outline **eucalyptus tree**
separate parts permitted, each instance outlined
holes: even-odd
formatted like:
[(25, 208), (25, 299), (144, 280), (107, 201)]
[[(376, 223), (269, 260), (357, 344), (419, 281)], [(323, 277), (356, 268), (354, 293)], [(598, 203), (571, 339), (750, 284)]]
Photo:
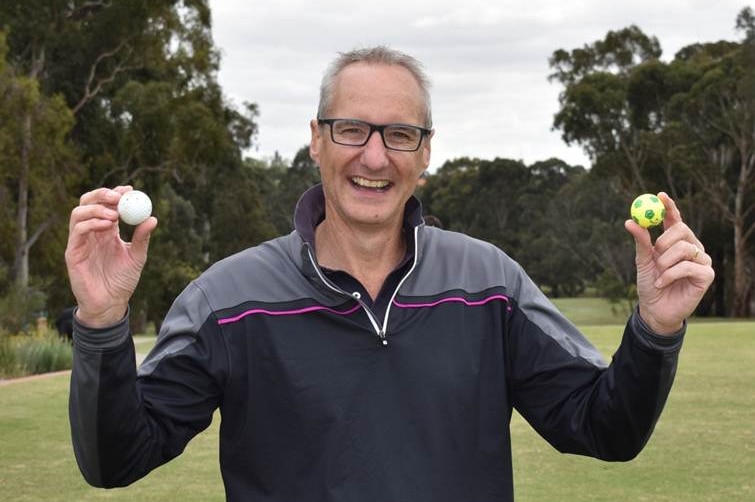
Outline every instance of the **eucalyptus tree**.
[(549, 62), (553, 72), (550, 77), (565, 86), (559, 97), (560, 107), (554, 119), (554, 128), (561, 130), (563, 138), (567, 144), (577, 143), (582, 146), (597, 169), (619, 177), (628, 193), (648, 190), (648, 184), (643, 174), (648, 158), (648, 146), (643, 134), (642, 121), (633, 108), (630, 99), (630, 74), (640, 64), (657, 61), (663, 53), (658, 40), (645, 34), (636, 25), (617, 31), (609, 31), (605, 38), (571, 51), (560, 49), (554, 52)]
[(724, 224), (732, 228), (733, 271), (733, 300), (731, 309), (734, 316), (745, 317), (751, 315), (750, 302), (753, 294), (755, 270), (755, 23), (751, 9), (745, 7), (737, 18), (737, 25), (746, 35), (741, 43), (696, 44), (687, 48), (679, 56), (689, 65), (699, 69), (701, 76), (687, 92), (677, 97), (681, 118), (694, 137), (696, 145), (704, 160), (702, 167), (693, 173), (711, 211), (721, 215)]
[[(69, 173), (62, 204), (48, 204), (21, 226), (52, 220), (40, 233), (55, 231), (65, 233), (67, 213), (82, 193), (95, 187), (128, 183), (148, 191), (155, 199), (170, 198), (174, 195), (194, 207), (203, 242), (200, 252), (190, 257), (192, 269), (200, 269), (209, 252), (236, 236), (225, 229), (213, 233), (212, 224), (219, 224), (228, 212), (216, 202), (233, 182), (233, 175), (242, 169), (241, 152), (252, 144), (256, 131), (256, 105), (229, 105), (216, 79), (220, 60), (211, 35), (211, 14), (208, 0), (177, 0), (158, 2), (143, 0), (10, 0), (0, 3), (0, 25), (8, 28), (8, 54), (6, 60), (14, 75), (35, 81), (41, 95), (64, 104), (73, 120), (66, 138), (76, 154), (56, 163), (56, 167)], [(161, 232), (160, 240), (181, 242), (176, 230)], [(158, 219), (173, 215), (162, 204), (155, 205)], [(39, 200), (41, 193), (30, 184), (27, 200)], [(32, 121), (32, 128), (20, 131), (33, 140), (38, 122)], [(61, 259), (57, 270), (45, 271), (65, 280)], [(252, 189), (237, 196), (257, 197)], [(10, 174), (14, 180), (19, 178), (19, 171)], [(38, 254), (48, 256), (50, 252), (40, 249)], [(16, 276), (23, 266), (13, 268)], [(37, 235), (34, 228), (25, 235)], [(60, 245), (60, 238), (48, 241)], [(249, 219), (251, 227), (259, 223)], [(145, 277), (152, 273), (148, 266)], [(173, 227), (166, 221), (166, 230)]]
[(0, 205), (4, 214), (0, 224), (4, 238), (1, 258), (7, 270), (7, 278), (10, 283), (22, 290), (29, 286), (29, 254), (31, 249), (58, 219), (60, 208), (64, 204), (70, 183), (71, 172), (66, 169), (73, 153), (66, 138), (73, 124), (73, 117), (60, 95), (46, 95), (41, 92), (38, 81), (32, 76), (20, 74), (6, 60), (7, 50), (4, 33), (0, 31)]
[(605, 39), (572, 51), (558, 50), (551, 57), (552, 78), (565, 85), (560, 97), (561, 106), (553, 125), (562, 131), (565, 141), (581, 144), (590, 155), (596, 175), (617, 179), (616, 188), (628, 202), (639, 192), (665, 190), (670, 192), (680, 206), (688, 224), (702, 236), (720, 274), (711, 293), (719, 303), (724, 296), (720, 291), (731, 276), (730, 312), (738, 316), (748, 316), (753, 287), (753, 242), (755, 231), (755, 146), (754, 100), (755, 74), (752, 10), (746, 7), (737, 17), (737, 27), (746, 33), (743, 42), (696, 43), (684, 48), (668, 63), (660, 61), (661, 51), (656, 39), (645, 35), (636, 27), (609, 33)]

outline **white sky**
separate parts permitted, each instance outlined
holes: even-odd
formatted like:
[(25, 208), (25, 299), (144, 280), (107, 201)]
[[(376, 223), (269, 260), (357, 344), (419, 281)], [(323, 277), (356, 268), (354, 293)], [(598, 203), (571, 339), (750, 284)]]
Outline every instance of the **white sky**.
[(497, 157), (520, 159), (529, 164), (552, 157), (587, 166), (589, 162), (579, 146), (567, 147), (558, 131), (551, 130), (553, 118), (558, 109), (559, 84), (548, 82), (548, 59), (556, 49), (571, 50), (603, 38), (607, 32), (636, 24), (646, 35), (658, 37), (666, 60), (671, 60), (677, 50), (691, 43), (742, 39), (735, 29), (735, 19), (747, 0), (622, 0), (548, 0), (390, 0), (341, 2), (333, 0), (280, 0), (256, 1), (210, 0), (213, 18), (213, 38), (222, 55), (219, 80), (228, 99), (238, 104), (248, 101), (259, 104), (257, 148), (248, 154), (257, 158), (268, 158), (276, 151), (286, 159), (292, 159), (297, 150), (309, 142), (309, 120), (315, 116), (320, 79), (325, 68), (338, 52), (375, 44), (384, 44), (408, 53), (422, 61), (433, 82), (432, 97), (434, 129), (431, 171), (447, 160), (463, 156), (491, 159)]

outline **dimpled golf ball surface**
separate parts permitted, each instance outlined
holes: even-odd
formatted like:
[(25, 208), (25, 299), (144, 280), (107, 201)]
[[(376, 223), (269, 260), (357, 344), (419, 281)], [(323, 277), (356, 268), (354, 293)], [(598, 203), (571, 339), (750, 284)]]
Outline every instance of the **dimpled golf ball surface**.
[(136, 190), (132, 190), (122, 195), (117, 207), (121, 220), (130, 225), (137, 225), (143, 222), (151, 215), (152, 205), (150, 198), (143, 192)]
[(647, 228), (659, 225), (663, 220), (665, 216), (665, 208), (662, 202), (656, 195), (650, 194), (644, 194), (637, 197), (633, 202), (630, 210), (632, 219), (643, 228)]

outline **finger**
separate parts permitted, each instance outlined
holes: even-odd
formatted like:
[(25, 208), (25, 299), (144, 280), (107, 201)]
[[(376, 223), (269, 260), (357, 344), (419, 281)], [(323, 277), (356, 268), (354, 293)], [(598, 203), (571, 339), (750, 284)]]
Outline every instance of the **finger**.
[(88, 220), (103, 220), (111, 223), (117, 221), (119, 217), (118, 212), (114, 209), (105, 205), (95, 204), (86, 204), (88, 205), (77, 206), (72, 210), (69, 222), (69, 234), (73, 233), (76, 226), (78, 223)]
[(687, 260), (684, 260), (669, 268), (662, 272), (656, 281), (655, 286), (660, 289), (670, 286), (680, 280), (689, 280), (690, 284), (698, 288), (703, 292), (707, 289), (714, 279), (715, 273), (712, 267)]
[(683, 221), (682, 218), (681, 213), (676, 204), (666, 192), (659, 192), (657, 195), (659, 199), (663, 202), (666, 212), (663, 222), (664, 230), (668, 229), (674, 225)]
[(664, 252), (657, 255), (656, 262), (660, 273), (662, 273), (678, 264), (686, 261), (706, 266), (712, 265), (712, 258), (699, 247), (685, 240), (682, 240), (677, 242), (670, 248)]
[(76, 255), (80, 250), (85, 248), (90, 242), (88, 238), (92, 233), (101, 233), (112, 232), (116, 239), (118, 236), (118, 227), (116, 222), (104, 219), (86, 219), (75, 224), (70, 231), (65, 254), (66, 261), (69, 263), (77, 261)]
[(624, 224), (625, 228), (632, 236), (634, 238), (636, 250), (636, 260), (638, 264), (645, 263), (653, 259), (653, 247), (651, 237), (649, 231), (642, 227), (629, 218)]
[(112, 189), (122, 194), (124, 194), (129, 191), (133, 191), (133, 186), (129, 185), (120, 185), (122, 186), (117, 186)]
[[(120, 199), (122, 192), (118, 190), (106, 188), (99, 188), (83, 194), (80, 198), (80, 205), (102, 204), (115, 207)], [(116, 187), (122, 189), (123, 187)]]
[(701, 252), (705, 252), (705, 246), (685, 223), (681, 221), (668, 228), (658, 237), (654, 244), (655, 251), (660, 255), (666, 252), (673, 247), (681, 242), (688, 244), (685, 249), (690, 250), (694, 253), (695, 248), (699, 249)]

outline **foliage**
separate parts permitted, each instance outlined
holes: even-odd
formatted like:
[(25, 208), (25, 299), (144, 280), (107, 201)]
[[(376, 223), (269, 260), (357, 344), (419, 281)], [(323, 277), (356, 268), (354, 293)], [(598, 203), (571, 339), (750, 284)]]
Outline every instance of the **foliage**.
[(46, 296), (42, 289), (34, 288), (23, 288), (12, 286), (6, 292), (3, 296), (0, 296), (0, 332), (19, 333), (27, 333), (35, 329), (35, 321), (43, 312), (46, 301)]
[[(212, 40), (211, 11), (207, 0), (72, 1), (12, 0), (0, 5), (0, 298), (11, 295), (11, 288), (35, 287), (46, 294), (46, 308), (55, 313), (73, 304), (62, 257), (67, 237), (66, 218), (81, 194), (100, 186), (132, 185), (151, 194), (160, 223), (151, 243), (153, 251), (131, 306), (135, 328), (159, 324), (172, 300), (186, 284), (216, 260), (293, 229), (293, 212), (300, 193), (319, 181), (319, 173), (304, 145), (291, 161), (277, 156), (267, 161), (242, 157), (256, 141), (258, 109), (254, 103), (230, 104), (216, 79), (221, 57)], [(698, 42), (683, 48), (669, 61), (663, 61), (660, 42), (635, 26), (613, 31), (584, 46), (553, 51), (551, 79), (563, 85), (554, 125), (566, 142), (583, 146), (593, 163), (587, 170), (552, 158), (528, 165), (513, 159), (456, 158), (443, 164), (418, 191), (427, 213), (438, 215), (446, 227), (490, 241), (514, 257), (553, 296), (573, 296), (596, 284), (614, 297), (629, 293), (634, 282), (633, 248), (622, 226), (628, 204), (638, 193), (665, 190), (675, 199), (689, 225), (701, 237), (717, 271), (716, 281), (699, 308), (698, 314), (747, 316), (754, 293), (755, 247), (755, 72), (755, 16), (745, 7), (735, 21), (741, 41)], [(126, 240), (132, 229), (122, 228)]]
[(741, 43), (723, 41), (693, 44), (680, 50), (671, 62), (661, 62), (660, 44), (636, 27), (608, 33), (604, 39), (570, 51), (556, 50), (551, 58), (552, 78), (564, 86), (560, 99), (561, 107), (554, 120), (554, 127), (561, 130), (565, 141), (582, 145), (593, 161), (592, 171), (601, 178), (618, 180), (615, 188), (621, 197), (629, 199), (640, 193), (666, 191), (675, 199), (687, 222), (698, 235), (714, 237), (705, 240), (706, 251), (712, 256), (719, 276), (705, 303), (706, 308), (747, 318), (754, 289), (755, 251), (755, 66), (755, 45), (752, 10), (745, 7), (737, 18), (737, 28), (746, 34)]
[(6, 332), (0, 329), (0, 377), (11, 377), (17, 375), (17, 364), (16, 351), (11, 336)]
[[(155, 211), (161, 222), (159, 241), (168, 251), (164, 261), (146, 270), (143, 281), (157, 289), (136, 299), (136, 310), (143, 320), (161, 318), (165, 311), (164, 297), (175, 296), (185, 284), (220, 254), (253, 244), (271, 235), (264, 220), (264, 211), (242, 167), (241, 151), (252, 146), (256, 130), (256, 104), (246, 103), (239, 107), (228, 104), (217, 82), (219, 55), (212, 42), (210, 12), (207, 0), (77, 2), (8, 1), (0, 4), (0, 26), (7, 29), (7, 53), (2, 51), (0, 83), (20, 90), (0, 112), (18, 121), (33, 119), (31, 129), (0, 119), (0, 201), (4, 202), (14, 193), (26, 194), (18, 203), (3, 204), (9, 217), (0, 220), (0, 271), (11, 281), (27, 272), (30, 282), (43, 277), (51, 287), (50, 308), (53, 312), (72, 304), (62, 259), (67, 227), (64, 220), (82, 193), (97, 187), (130, 183), (158, 199), (164, 192), (169, 201), (180, 202), (184, 207), (168, 208), (163, 201)], [(25, 151), (45, 153), (51, 159), (44, 162), (9, 150), (7, 145), (31, 145)], [(19, 107), (36, 102), (24, 96), (38, 97), (36, 108), (46, 110), (50, 125)], [(185, 222), (188, 217), (195, 225), (187, 241)], [(8, 134), (16, 130), (25, 134), (21, 142)], [(21, 167), (30, 165), (28, 183)], [(247, 232), (229, 231), (233, 224)]]
[(73, 124), (73, 116), (60, 95), (47, 95), (42, 92), (37, 78), (19, 75), (14, 67), (5, 63), (7, 52), (4, 33), (0, 31), (0, 118), (0, 200), (5, 218), (0, 219), (0, 233), (6, 237), (3, 254), (10, 264), (9, 275), (12, 282), (23, 288), (29, 285), (29, 269), (28, 262), (30, 250), (49, 229), (57, 226), (64, 229), (59, 208), (67, 203), (67, 192), (71, 187), (71, 179), (76, 170), (69, 167), (72, 151), (66, 137)]
[[(618, 207), (615, 199), (606, 199), (603, 191), (597, 191), (586, 183), (592, 179), (582, 167), (569, 165), (557, 159), (551, 159), (528, 166), (522, 163), (503, 159), (490, 161), (464, 158), (448, 162), (435, 174), (426, 176), (426, 182), (418, 193), (424, 204), (425, 212), (440, 217), (446, 228), (492, 242), (522, 264), (535, 281), (555, 297), (579, 295), (604, 267), (611, 266), (598, 251), (604, 249), (626, 249), (626, 236), (612, 228), (597, 232), (607, 222), (616, 222), (615, 210), (609, 214), (609, 209)], [(630, 260), (624, 268), (631, 269), (631, 255), (623, 258)]]
[(293, 215), (297, 201), (303, 192), (310, 187), (320, 182), (319, 169), (309, 156), (308, 146), (303, 146), (296, 154), (290, 166), (282, 159), (276, 157), (269, 164), (253, 159), (247, 159), (246, 164), (252, 171), (262, 198), (263, 205), (267, 210), (268, 220), (274, 228), (277, 235), (285, 235), (294, 229)]
[(11, 335), (6, 332), (0, 331), (0, 377), (5, 378), (44, 373), (63, 370), (71, 368), (73, 359), (72, 348), (68, 341), (58, 336), (53, 330), (43, 330), (34, 333), (22, 335)]
[(607, 299), (610, 303), (612, 311), (621, 313), (628, 315), (636, 302), (636, 285), (623, 281), (609, 270), (605, 270), (598, 278), (595, 282), (596, 293), (602, 298)]
[(22, 374), (36, 374), (71, 369), (73, 357), (71, 344), (50, 330), (41, 333), (25, 337), (19, 341), (17, 348), (17, 360)]

